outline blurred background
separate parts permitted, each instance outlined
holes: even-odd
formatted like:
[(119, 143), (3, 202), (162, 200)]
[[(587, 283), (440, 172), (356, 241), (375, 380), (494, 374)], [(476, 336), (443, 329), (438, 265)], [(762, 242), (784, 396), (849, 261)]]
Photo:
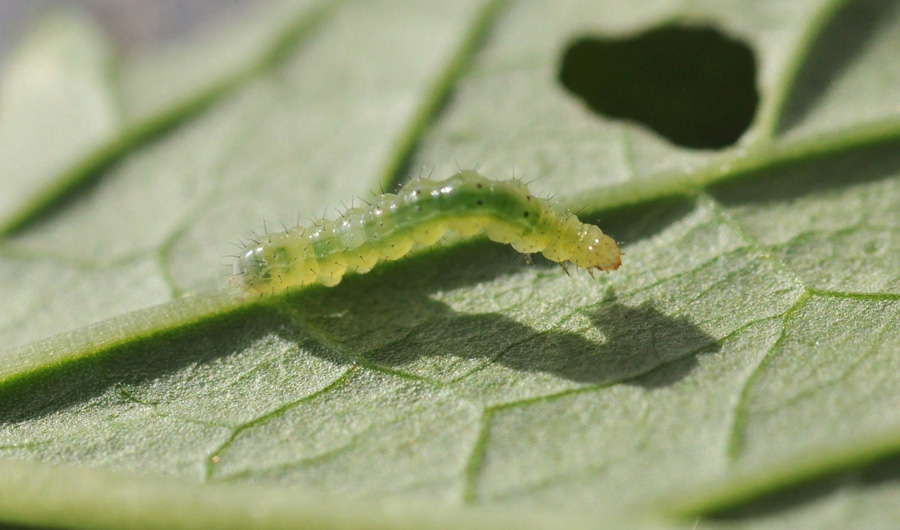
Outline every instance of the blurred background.
[[(89, 11), (104, 27), (110, 36), (120, 48), (128, 51), (184, 34), (217, 14), (240, 5), (253, 4), (253, 0), (92, 0), (72, 0), (64, 4)], [(59, 7), (61, 3), (53, 0), (0, 0), (0, 60), (4, 59), (36, 15), (51, 7)]]

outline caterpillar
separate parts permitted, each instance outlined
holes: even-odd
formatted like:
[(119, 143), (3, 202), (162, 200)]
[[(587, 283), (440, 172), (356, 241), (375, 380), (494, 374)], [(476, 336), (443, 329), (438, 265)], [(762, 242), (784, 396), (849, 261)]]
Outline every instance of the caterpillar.
[(239, 256), (233, 267), (233, 283), (246, 293), (266, 293), (317, 283), (327, 286), (336, 286), (347, 272), (366, 273), (382, 260), (397, 260), (412, 251), (414, 247), (435, 244), (448, 230), (467, 238), (483, 233), (491, 240), (510, 245), (519, 252), (529, 254), (540, 252), (548, 259), (565, 265), (569, 262), (588, 271), (611, 271), (620, 267), (622, 253), (616, 241), (593, 225), (581, 223), (571, 212), (556, 212), (547, 201), (537, 198), (518, 180), (491, 181), (473, 170), (464, 170), (443, 181), (420, 179), (409, 182), (395, 194), (383, 194), (366, 207), (348, 209), (338, 221), (321, 220), (306, 228), (299, 226), (281, 233), (269, 234), (257, 241)]

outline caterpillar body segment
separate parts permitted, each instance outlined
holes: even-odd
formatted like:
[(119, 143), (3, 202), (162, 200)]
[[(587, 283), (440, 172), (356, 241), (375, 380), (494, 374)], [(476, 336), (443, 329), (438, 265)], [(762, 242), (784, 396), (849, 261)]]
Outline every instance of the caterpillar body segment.
[(347, 272), (366, 273), (382, 260), (396, 260), (406, 255), (416, 247), (434, 244), (450, 231), (468, 238), (483, 233), (491, 240), (510, 245), (518, 251), (527, 254), (540, 252), (551, 261), (568, 262), (589, 270), (611, 271), (620, 267), (622, 253), (617, 243), (595, 226), (581, 223), (573, 213), (557, 213), (546, 201), (534, 196), (522, 182), (516, 180), (494, 181), (468, 169), (442, 181), (422, 179), (409, 182), (396, 194), (383, 194), (371, 205), (347, 210), (340, 219), (319, 221), (310, 227), (296, 227), (285, 232), (269, 235), (238, 258), (234, 265), (234, 282), (245, 292), (263, 293), (318, 283), (328, 286), (336, 285)]

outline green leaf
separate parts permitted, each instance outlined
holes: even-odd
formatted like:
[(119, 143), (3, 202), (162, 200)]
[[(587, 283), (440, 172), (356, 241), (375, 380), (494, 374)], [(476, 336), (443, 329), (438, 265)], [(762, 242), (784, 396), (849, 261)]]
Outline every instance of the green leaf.
[[(0, 201), (6, 234), (0, 242), (0, 284), (7, 306), (0, 316), (0, 523), (79, 528), (311, 527), (316, 528), (643, 528), (864, 527), (897, 517), (900, 444), (900, 280), (900, 112), (895, 95), (900, 70), (891, 59), (900, 42), (900, 9), (883, 2), (666, 3), (462, 1), (408, 2), (281, 2), (257, 6), (165, 45), (125, 56), (114, 66), (103, 34), (82, 15), (61, 12), (38, 22), (2, 71), (0, 92)], [(456, 241), (344, 280), (341, 285), (243, 301), (226, 290), (229, 244), (263, 229), (316, 217), (425, 171), (441, 179), (460, 165), (500, 179), (523, 174), (537, 194), (557, 194), (624, 244), (623, 268), (596, 280), (541, 261), (530, 265), (500, 244)], [(738, 144), (719, 151), (683, 149), (639, 124), (596, 116), (558, 81), (559, 60), (573, 39), (631, 34), (673, 22), (713, 26), (754, 49), (760, 101), (756, 119)], [(50, 122), (61, 132), (42, 136)]]
[(114, 89), (109, 82), (111, 51), (105, 38), (91, 21), (73, 13), (58, 13), (42, 20), (8, 62), (0, 87), (0, 187), (0, 227), (4, 227), (19, 216), (19, 210), (36, 195), (61, 184), (86, 153), (98, 150), (120, 132), (120, 120), (116, 106)]

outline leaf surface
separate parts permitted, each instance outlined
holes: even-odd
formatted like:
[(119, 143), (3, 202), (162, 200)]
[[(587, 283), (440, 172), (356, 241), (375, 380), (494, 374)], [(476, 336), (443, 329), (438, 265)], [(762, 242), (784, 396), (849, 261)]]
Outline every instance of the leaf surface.
[[(894, 94), (900, 71), (887, 59), (900, 43), (900, 8), (884, 2), (604, 3), (467, 2), (282, 2), (259, 7), (160, 48), (127, 54), (111, 74), (109, 43), (82, 15), (58, 14), (37, 24), (2, 73), (3, 86), (37, 85), (30, 95), (4, 90), (0, 132), (0, 183), (8, 232), (0, 243), (0, 284), (9, 308), (0, 315), (0, 477), (0, 522), (71, 527), (477, 527), (694, 528), (783, 528), (864, 526), (897, 518), (900, 358), (897, 228), (900, 224), (900, 112)], [(229, 242), (326, 214), (425, 171), (441, 179), (460, 165), (500, 179), (523, 174), (539, 196), (554, 194), (623, 243), (626, 261), (619, 271), (594, 280), (539, 260), (528, 266), (511, 249), (481, 241), (456, 241), (344, 280), (341, 285), (243, 301), (226, 291)], [(673, 22), (712, 25), (754, 49), (761, 100), (755, 122), (737, 145), (717, 151), (683, 149), (636, 123), (599, 117), (564, 89), (558, 78), (559, 59), (573, 40), (586, 35), (625, 35)], [(71, 110), (44, 160), (37, 128), (53, 104)], [(34, 78), (33, 65), (59, 60), (60, 45), (78, 57), (67, 77)]]

